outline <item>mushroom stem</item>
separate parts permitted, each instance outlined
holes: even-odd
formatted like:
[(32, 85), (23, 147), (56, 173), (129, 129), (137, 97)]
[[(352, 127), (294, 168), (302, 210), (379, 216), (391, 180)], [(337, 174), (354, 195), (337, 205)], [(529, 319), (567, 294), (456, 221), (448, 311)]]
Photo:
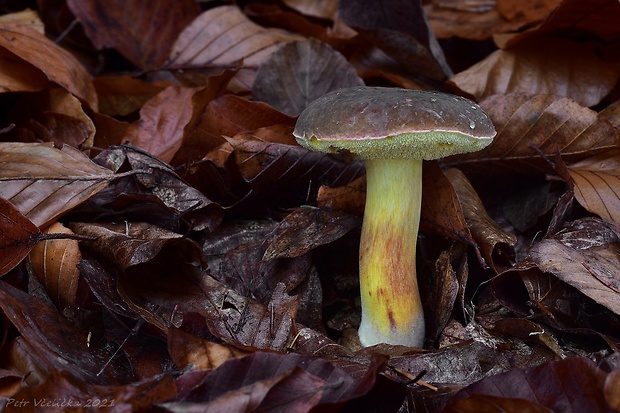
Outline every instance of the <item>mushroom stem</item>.
[(420, 215), (422, 188), (422, 160), (410, 159), (366, 159), (367, 193), (360, 248), (360, 280), (362, 316), (359, 332), (360, 342), (364, 347), (380, 343), (397, 344), (418, 347), (422, 346), (425, 332), (423, 311), (416, 276), (416, 246)]

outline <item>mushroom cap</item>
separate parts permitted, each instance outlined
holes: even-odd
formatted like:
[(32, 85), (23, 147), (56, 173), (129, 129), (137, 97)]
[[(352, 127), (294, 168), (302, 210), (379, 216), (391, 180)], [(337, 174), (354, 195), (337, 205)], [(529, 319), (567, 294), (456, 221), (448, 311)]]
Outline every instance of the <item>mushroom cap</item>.
[(493, 124), (481, 107), (471, 100), (445, 93), (394, 88), (361, 86), (336, 90), (325, 95), (309, 104), (298, 118), (293, 134), (300, 145), (313, 150), (332, 153), (346, 151), (361, 159), (436, 159), (456, 154), (477, 151), (489, 145), (496, 133)]

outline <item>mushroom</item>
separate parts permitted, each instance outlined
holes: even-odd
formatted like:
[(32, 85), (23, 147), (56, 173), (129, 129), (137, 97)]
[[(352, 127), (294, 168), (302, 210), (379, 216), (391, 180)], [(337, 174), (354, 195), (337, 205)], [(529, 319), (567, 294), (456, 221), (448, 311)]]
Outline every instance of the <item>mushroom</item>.
[(489, 145), (496, 133), (493, 124), (487, 115), (476, 103), (461, 97), (444, 93), (380, 87), (366, 87), (362, 86), (336, 90), (310, 103), (298, 118), (293, 134), (299, 144), (309, 149), (330, 153), (345, 152), (365, 161), (367, 180), (367, 194), (360, 242), (359, 269), (362, 316), (358, 332), (361, 345), (368, 346), (383, 343), (422, 347), (425, 335), (424, 315), (416, 277), (416, 246), (420, 215), (422, 188), (422, 160), (432, 160), (455, 154), (477, 151)]

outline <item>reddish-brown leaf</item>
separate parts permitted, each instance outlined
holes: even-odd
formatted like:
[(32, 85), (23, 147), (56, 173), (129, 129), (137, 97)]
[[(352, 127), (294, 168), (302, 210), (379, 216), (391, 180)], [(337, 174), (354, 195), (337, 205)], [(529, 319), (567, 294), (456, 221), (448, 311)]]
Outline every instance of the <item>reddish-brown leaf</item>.
[(185, 128), (192, 118), (193, 108), (193, 96), (199, 89), (170, 86), (145, 103), (140, 112), (140, 119), (129, 127), (126, 133), (125, 140), (137, 147), (166, 162), (170, 162), (173, 158), (183, 142)]
[(445, 175), (450, 181), (455, 190), (462, 208), (464, 216), (473, 238), (480, 247), (482, 254), (488, 265), (495, 268), (492, 257), (493, 252), (498, 244), (504, 244), (510, 246), (514, 246), (517, 241), (516, 236), (503, 230), (488, 214), (481, 200), (473, 187), (465, 175), (459, 170), (455, 168), (451, 168), (445, 171)]
[(505, 373), (488, 377), (460, 391), (445, 411), (451, 413), (478, 412), (491, 401), (501, 399), (502, 411), (561, 412), (608, 412), (609, 408), (603, 394), (603, 387), (607, 374), (595, 366), (590, 360), (578, 356), (570, 359), (547, 363), (527, 369), (515, 369)]
[(190, 0), (159, 0), (146, 2), (128, 3), (118, 0), (107, 1), (103, 3), (91, 0), (71, 0), (67, 3), (73, 13), (81, 23), (88, 37), (98, 49), (115, 48), (125, 57), (140, 68), (150, 68), (157, 67), (166, 61), (170, 50), (180, 31), (199, 15), (200, 11), (197, 2)]
[[(25, 25), (8, 23), (0, 26), (0, 46), (27, 62), (43, 74), (50, 82), (54, 82), (85, 102), (93, 109), (97, 110), (97, 96), (90, 76), (84, 67), (72, 54), (58, 46), (42, 34)], [(10, 66), (7, 70), (14, 72), (16, 77), (24, 82), (28, 83), (29, 74), (33, 74), (34, 88), (30, 87), (26, 90), (40, 90), (47, 85), (43, 85), (41, 75), (33, 73), (30, 69), (18, 63)], [(20, 89), (8, 88), (13, 91), (20, 91)]]
[(615, 147), (620, 144), (620, 131), (590, 109), (586, 108), (567, 98), (544, 95), (509, 94), (492, 96), (481, 102), (481, 106), (487, 111), (497, 129), (497, 135), (491, 145), (476, 153), (451, 157), (450, 162), (470, 164), (471, 167), (481, 166), (480, 161), (490, 162), (495, 172), (509, 170), (522, 173), (548, 171), (550, 167), (537, 150), (552, 160), (559, 151), (566, 160), (583, 158)]
[(175, 327), (171, 327), (167, 332), (168, 346), (171, 357), (175, 364), (180, 369), (189, 368), (203, 370), (211, 370), (218, 367), (228, 360), (243, 357), (251, 353), (250, 351), (242, 349), (226, 344), (218, 343), (200, 338)]
[[(89, 242), (89, 248), (94, 249), (110, 259), (115, 264), (124, 270), (131, 266), (147, 262), (155, 258), (166, 245), (172, 243), (180, 250), (185, 249), (198, 248), (195, 244), (181, 235), (150, 224), (138, 222), (126, 222), (121, 224), (107, 223), (92, 224), (84, 223), (72, 223), (70, 226), (72, 230), (81, 235), (92, 237), (93, 241)], [(199, 251), (194, 254), (199, 256)], [(185, 245), (177, 245), (180, 243)]]
[(494, 95), (502, 95), (514, 93), (539, 94), (547, 94), (567, 97), (584, 106), (593, 106), (599, 103), (614, 87), (620, 78), (620, 62), (601, 58), (596, 44), (557, 38), (532, 38), (520, 42), (510, 48), (496, 51), (480, 62), (450, 79), (450, 83), (479, 100)]
[(0, 196), (11, 201), (21, 212), (37, 226), (44, 226), (66, 212), (83, 202), (102, 189), (114, 178), (114, 174), (108, 169), (101, 167), (94, 163), (83, 153), (74, 148), (66, 145), (59, 149), (50, 144), (0, 143)]
[(27, 256), (38, 240), (41, 234), (39, 228), (19, 212), (12, 203), (0, 197), (0, 275), (4, 275), (16, 266)]
[(363, 80), (357, 76), (355, 70), (347, 61), (343, 55), (333, 49), (327, 44), (315, 39), (292, 42), (286, 44), (272, 54), (269, 59), (260, 66), (252, 91), (254, 98), (265, 102), (285, 113), (295, 117), (312, 101), (335, 89), (363, 85)]
[(424, 230), (434, 232), (466, 243), (467, 244), (477, 246), (467, 225), (459, 199), (453, 186), (436, 162), (425, 162), (423, 174), (423, 191), (420, 226)]
[(162, 82), (148, 82), (126, 75), (119, 76), (102, 76), (94, 78), (94, 83), (99, 99), (99, 113), (111, 116), (124, 116), (129, 115), (138, 110), (150, 99), (166, 88), (169, 84)]
[[(424, 5), (424, 9), (435, 35), (440, 39), (448, 39), (454, 37), (481, 41), (489, 38), (495, 34), (515, 31), (527, 24), (528, 20), (535, 19), (532, 23), (540, 19), (536, 16), (525, 16), (523, 12), (511, 19), (507, 19), (502, 16), (499, 10), (502, 1), (499, 0), (497, 7), (492, 7), (490, 3), (475, 1), (462, 1), (452, 4), (452, 7), (445, 7), (446, 3), (437, 1)], [(525, 2), (511, 2), (505, 1), (504, 3), (510, 3), (510, 7), (517, 8), (531, 14), (532, 8)]]
[(286, 257), (291, 258), (300, 256), (319, 246), (336, 240), (354, 228), (361, 226), (361, 221), (355, 217), (336, 212), (332, 212), (314, 208), (300, 208), (288, 215), (274, 230), (273, 234), (275, 238), (271, 240), (263, 257), (264, 262), (277, 258)]
[[(53, 303), (62, 311), (67, 307), (74, 308), (80, 275), (77, 265), (82, 259), (77, 240), (65, 239), (56, 240), (46, 240), (39, 243), (32, 249), (29, 256), (33, 273), (44, 287)], [(45, 233), (51, 233), (74, 234), (60, 223), (55, 223), (46, 229)]]
[(24, 386), (7, 404), (7, 412), (30, 412), (34, 413), (40, 411), (85, 411), (90, 410), (113, 411), (133, 411), (147, 409), (153, 405), (173, 398), (176, 394), (176, 388), (170, 375), (158, 375), (142, 381), (137, 381), (131, 384), (110, 386), (93, 384), (77, 379), (69, 374), (52, 370), (41, 383), (33, 386)]
[(129, 367), (122, 358), (117, 358), (106, 346), (106, 342), (102, 337), (88, 338), (88, 333), (81, 330), (65, 318), (49, 303), (15, 288), (0, 280), (0, 306), (6, 316), (17, 329), (25, 341), (36, 350), (31, 356), (35, 359), (36, 364), (58, 371), (66, 371), (74, 377), (84, 382), (96, 384), (117, 384), (132, 381), (132, 373)]
[(257, 68), (283, 43), (295, 40), (301, 40), (300, 36), (281, 30), (261, 27), (247, 18), (237, 6), (221, 6), (209, 10), (203, 13), (181, 32), (170, 54), (169, 64), (174, 66), (222, 68), (233, 68), (242, 62), (242, 69), (236, 78), (238, 88), (251, 90)]
[(560, 279), (576, 288), (584, 294), (620, 316), (620, 277), (617, 270), (620, 266), (620, 248), (615, 244), (584, 249), (575, 249), (567, 246), (556, 240), (548, 239), (534, 244), (530, 250), (530, 254), (536, 264), (542, 271), (551, 273)]
[(400, 64), (406, 70), (415, 75), (419, 75), (441, 81), (452, 74), (441, 48), (429, 26), (423, 12), (420, 2), (375, 0), (371, 2), (356, 0), (339, 1), (338, 12), (344, 22), (353, 28), (366, 39), (371, 42)]
[(598, 215), (606, 220), (620, 223), (620, 151), (610, 151), (583, 160), (567, 167), (574, 184), (575, 197), (582, 206), (589, 211)]

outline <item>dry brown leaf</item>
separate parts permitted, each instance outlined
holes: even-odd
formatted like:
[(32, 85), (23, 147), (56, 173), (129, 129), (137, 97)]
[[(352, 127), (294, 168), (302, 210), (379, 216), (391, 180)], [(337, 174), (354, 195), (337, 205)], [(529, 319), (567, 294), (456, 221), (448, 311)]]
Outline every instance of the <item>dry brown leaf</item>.
[[(90, 75), (78, 60), (66, 50), (59, 47), (45, 36), (25, 25), (17, 24), (2, 24), (0, 28), (0, 46), (27, 62), (41, 72), (50, 81), (56, 83), (87, 103), (92, 109), (97, 110), (97, 96)], [(41, 76), (35, 74), (34, 78), (36, 90), (41, 90)], [(21, 64), (16, 67), (12, 67), (11, 70), (20, 70), (25, 67)]]
[(34, 224), (18, 211), (12, 203), (1, 197), (0, 198), (0, 276), (7, 273), (18, 265), (29, 253), (36, 243), (41, 233), (39, 229)]
[(490, 266), (494, 267), (492, 255), (497, 244), (506, 244), (512, 246), (516, 244), (517, 240), (516, 236), (505, 231), (489, 216), (481, 200), (478, 196), (475, 190), (465, 175), (459, 170), (455, 168), (451, 168), (443, 172), (450, 181), (455, 190), (462, 207), (463, 213), (472, 236), (480, 247), (482, 255)]
[(221, 6), (209, 10), (203, 13), (181, 32), (170, 54), (169, 64), (173, 66), (187, 67), (234, 68), (242, 62), (242, 68), (236, 77), (240, 87), (251, 90), (257, 68), (282, 44), (289, 41), (302, 40), (302, 37), (282, 30), (261, 27), (247, 18), (237, 6)]
[[(81, 261), (81, 255), (77, 240), (65, 239), (47, 240), (38, 243), (32, 250), (29, 256), (33, 272), (39, 281), (45, 288), (49, 297), (60, 310), (74, 307), (80, 273), (76, 266)], [(72, 231), (57, 222), (46, 229), (45, 233), (53, 233), (72, 234)]]
[(344, 186), (332, 188), (325, 186), (320, 186), (317, 196), (317, 205), (321, 208), (346, 212), (358, 216), (363, 216), (364, 212), (366, 193), (366, 177), (365, 175)]
[(138, 110), (150, 99), (156, 95), (169, 85), (164, 82), (148, 82), (126, 75), (119, 76), (102, 76), (94, 78), (94, 83), (99, 99), (99, 113), (112, 116), (126, 116)]
[(284, 0), (284, 3), (288, 6), (306, 15), (333, 20), (336, 15), (338, 4), (338, 0), (316, 0), (311, 2), (304, 0)]
[(86, 125), (85, 136), (80, 136), (79, 139), (82, 147), (89, 148), (93, 146), (96, 129), (92, 119), (85, 113), (81, 103), (76, 97), (68, 93), (64, 90), (55, 88), (49, 91), (49, 111), (51, 112), (69, 116), (82, 122)]
[(137, 147), (159, 158), (165, 162), (171, 161), (183, 142), (185, 128), (192, 118), (193, 108), (193, 96), (199, 89), (172, 86), (165, 89), (144, 104), (140, 111), (140, 120), (130, 126), (126, 133), (125, 140)]
[(102, 3), (95, 0), (70, 0), (66, 3), (76, 17), (81, 23), (87, 36), (98, 49), (115, 48), (125, 57), (137, 66), (143, 68), (149, 68), (156, 67), (165, 62), (172, 46), (180, 30), (190, 23), (201, 12), (196, 1), (188, 0), (153, 0), (146, 2), (128, 2), (121, 0), (108, 0)]
[(339, 0), (338, 14), (346, 24), (352, 27), (362, 38), (380, 49), (397, 62), (412, 75), (438, 80), (443, 80), (452, 75), (452, 71), (447, 62), (443, 51), (430, 27), (422, 9), (421, 3), (402, 0), (374, 0), (370, 1), (350, 0)]
[(575, 199), (587, 210), (598, 215), (602, 218), (609, 221), (620, 223), (620, 151), (616, 150), (603, 153), (583, 160), (567, 167), (574, 184)]
[(0, 25), (6, 23), (16, 23), (26, 25), (33, 29), (41, 34), (45, 34), (45, 29), (44, 24), (39, 17), (36, 11), (28, 8), (21, 11), (7, 14), (0, 16)]
[(247, 350), (243, 350), (224, 343), (217, 343), (203, 339), (176, 328), (172, 326), (168, 331), (168, 345), (171, 356), (177, 368), (182, 369), (190, 367), (193, 369), (208, 370), (214, 369), (218, 367), (227, 360), (234, 358), (239, 358), (252, 353)]
[(497, 135), (491, 145), (479, 152), (449, 158), (452, 163), (468, 163), (474, 166), (482, 161), (492, 162), (494, 172), (509, 169), (522, 173), (532, 171), (549, 171), (549, 166), (540, 156), (536, 149), (552, 160), (559, 151), (567, 161), (579, 159), (613, 148), (620, 144), (620, 132), (609, 123), (599, 117), (596, 112), (582, 106), (567, 98), (545, 95), (508, 94), (491, 96), (480, 102), (491, 118), (497, 130)]
[(496, 7), (497, 10), (503, 18), (509, 21), (519, 19), (525, 24), (532, 26), (546, 19), (558, 6), (563, 0), (522, 0), (517, 2), (510, 0), (498, 0)]
[(620, 62), (602, 59), (597, 49), (598, 44), (591, 42), (581, 42), (556, 38), (531, 38), (523, 41), (508, 49), (496, 51), (483, 60), (451, 78), (449, 83), (479, 100), (495, 94), (523, 93), (532, 94), (549, 94), (568, 97), (584, 106), (593, 106), (599, 103), (614, 87), (620, 79)]
[(545, 239), (533, 245), (529, 253), (540, 270), (551, 273), (561, 280), (576, 288), (584, 294), (613, 312), (620, 315), (620, 276), (617, 271), (620, 266), (620, 248), (618, 243), (584, 249), (578, 249), (572, 248), (555, 239)]
[(295, 116), (301, 113), (309, 103), (331, 91), (340, 88), (365, 85), (363, 80), (356, 74), (355, 70), (347, 61), (343, 55), (333, 49), (327, 44), (315, 39), (287, 43), (272, 54), (270, 58), (260, 66), (253, 88), (253, 95), (255, 99), (263, 101), (291, 116)]
[(61, 149), (56, 149), (52, 143), (38, 144), (16, 143), (0, 143), (0, 196), (11, 201), (18, 209), (36, 225), (40, 227), (54, 220), (67, 211), (83, 202), (106, 186), (115, 176), (111, 171), (95, 164), (85, 155), (76, 149), (66, 145)]
[(502, 17), (496, 8), (489, 9), (485, 8), (474, 9), (450, 7), (444, 7), (448, 3), (444, 1), (439, 1), (424, 6), (427, 15), (431, 26), (436, 35), (440, 39), (448, 39), (452, 37), (475, 40), (482, 40), (490, 38), (493, 34), (515, 31), (527, 23), (525, 19), (519, 18), (508, 21)]

